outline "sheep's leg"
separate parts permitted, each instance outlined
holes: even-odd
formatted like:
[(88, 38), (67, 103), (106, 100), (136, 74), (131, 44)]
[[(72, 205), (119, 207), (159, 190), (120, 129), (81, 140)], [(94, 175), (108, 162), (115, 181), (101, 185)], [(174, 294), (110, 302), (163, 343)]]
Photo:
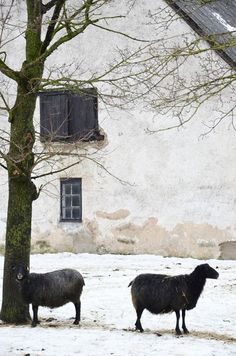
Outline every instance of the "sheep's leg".
[(179, 327), (179, 324), (180, 314), (179, 310), (175, 310), (176, 316), (176, 326), (175, 330), (177, 335), (181, 335), (181, 331)]
[(139, 307), (136, 309), (137, 319), (135, 324), (136, 330), (140, 330), (138, 331), (142, 332), (144, 331), (142, 327), (140, 319), (141, 319), (142, 311), (143, 313), (144, 308), (140, 307)]
[(38, 306), (36, 305), (32, 305), (33, 315), (33, 320), (31, 325), (33, 326), (31, 327), (34, 327), (41, 322), (38, 320)]
[(184, 308), (182, 311), (182, 328), (185, 334), (188, 334), (189, 332), (186, 326), (185, 321), (185, 314), (186, 310)]
[(77, 325), (78, 325), (80, 321), (81, 307), (81, 302), (79, 301), (80, 302), (75, 302), (74, 304), (76, 312), (76, 314), (74, 324)]

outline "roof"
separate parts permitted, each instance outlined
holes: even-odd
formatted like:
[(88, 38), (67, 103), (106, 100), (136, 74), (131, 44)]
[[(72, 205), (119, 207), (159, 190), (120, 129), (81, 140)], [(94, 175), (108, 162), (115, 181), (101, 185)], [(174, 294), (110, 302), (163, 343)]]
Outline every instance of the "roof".
[[(168, 0), (167, 3), (201, 36), (217, 35), (213, 37), (218, 43), (223, 44), (233, 39), (236, 44), (236, 0)], [(233, 67), (236, 68), (236, 46), (230, 47), (230, 46), (217, 51), (223, 59)], [(206, 38), (210, 44), (212, 44), (210, 38)]]

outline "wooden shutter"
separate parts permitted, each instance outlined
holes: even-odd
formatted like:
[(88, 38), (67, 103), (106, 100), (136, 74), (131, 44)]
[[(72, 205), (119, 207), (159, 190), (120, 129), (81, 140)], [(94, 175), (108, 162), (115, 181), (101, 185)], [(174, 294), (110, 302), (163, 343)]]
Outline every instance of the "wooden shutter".
[(69, 114), (68, 105), (68, 93), (52, 92), (48, 93), (40, 93), (40, 133), (42, 140), (48, 140), (55, 141), (62, 140), (68, 138), (69, 133), (68, 128), (68, 118)]
[(72, 137), (80, 139), (89, 140), (94, 133), (98, 131), (98, 125), (97, 96), (96, 91), (93, 90), (84, 94), (80, 93), (81, 94), (75, 93), (71, 93), (70, 98), (70, 114), (69, 127), (69, 131)]

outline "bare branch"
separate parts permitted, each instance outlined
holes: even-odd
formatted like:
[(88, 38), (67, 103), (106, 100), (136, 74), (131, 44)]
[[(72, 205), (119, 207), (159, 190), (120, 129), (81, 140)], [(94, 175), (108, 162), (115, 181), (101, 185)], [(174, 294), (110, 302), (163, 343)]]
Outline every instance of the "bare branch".
[(57, 4), (58, 0), (52, 0), (50, 1), (46, 4), (42, 4), (42, 14), (45, 14), (47, 12), (53, 7)]
[(1, 163), (0, 162), (0, 166), (6, 170), (8, 170), (7, 166), (6, 166)]
[(10, 108), (5, 98), (3, 93), (1, 92), (0, 91), (0, 96), (2, 99), (5, 106), (6, 107), (1, 107), (0, 109), (7, 111), (9, 113), (10, 112)]
[(81, 160), (79, 160), (72, 164), (67, 166), (60, 169), (50, 171), (46, 173), (44, 173), (37, 175), (31, 177), (31, 179), (36, 179), (59, 173), (69, 169), (79, 164), (80, 162), (81, 164)]
[[(116, 34), (117, 34), (130, 39), (134, 41), (141, 42), (146, 42), (144, 43), (150, 42), (150, 40), (146, 40), (137, 38), (129, 35), (123, 32), (114, 30), (110, 28), (105, 27), (97, 24), (98, 23), (93, 22), (92, 25), (103, 30)], [(119, 16), (122, 17), (124, 16)]]
[(56, 25), (62, 8), (65, 3), (66, 0), (58, 0), (60, 1), (56, 1), (55, 8), (51, 19), (49, 23), (47, 31), (44, 42), (43, 41), (41, 53), (44, 53), (51, 41), (53, 37), (54, 31)]
[(15, 71), (5, 64), (3, 60), (1, 58), (0, 61), (0, 72), (1, 72), (9, 78), (17, 82), (19, 81), (20, 77), (20, 76), (19, 72)]

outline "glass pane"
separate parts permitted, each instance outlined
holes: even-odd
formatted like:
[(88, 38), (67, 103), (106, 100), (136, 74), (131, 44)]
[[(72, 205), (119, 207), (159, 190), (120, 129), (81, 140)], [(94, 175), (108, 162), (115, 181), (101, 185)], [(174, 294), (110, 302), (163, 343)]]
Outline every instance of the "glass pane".
[(79, 194), (80, 192), (80, 184), (76, 183), (78, 184), (73, 184), (72, 187), (72, 194)]
[(65, 190), (65, 194), (71, 194), (71, 184), (64, 184)]
[(65, 199), (65, 206), (67, 207), (71, 207), (71, 197), (70, 196), (66, 196)]
[(65, 218), (67, 219), (71, 219), (71, 209), (66, 208), (65, 211)]
[(79, 219), (80, 217), (80, 209), (78, 208), (73, 208), (72, 213), (72, 218), (75, 219)]
[(72, 205), (73, 207), (77, 207), (80, 206), (80, 197), (78, 194), (77, 196), (73, 196), (72, 199)]

